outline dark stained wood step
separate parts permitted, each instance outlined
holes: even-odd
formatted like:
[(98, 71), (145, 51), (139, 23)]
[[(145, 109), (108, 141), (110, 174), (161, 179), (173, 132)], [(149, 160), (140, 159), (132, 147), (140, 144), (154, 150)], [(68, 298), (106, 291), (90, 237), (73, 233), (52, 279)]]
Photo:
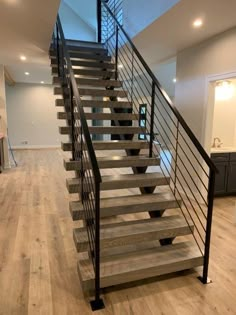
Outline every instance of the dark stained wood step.
[[(162, 275), (193, 268), (203, 265), (203, 258), (196, 244), (192, 242), (184, 242), (160, 247), (156, 246), (149, 248), (111, 256), (101, 258), (100, 275), (100, 284), (102, 288), (129, 282)], [(94, 289), (94, 269), (91, 261), (86, 253), (79, 254), (78, 271), (84, 292)]]
[[(104, 198), (100, 200), (100, 214), (102, 218), (112, 216), (137, 213), (151, 211), (155, 211), (167, 209), (179, 208), (181, 204), (181, 201), (175, 199), (172, 193), (155, 193), (146, 195), (142, 194), (138, 195), (125, 196), (108, 198)], [(85, 220), (85, 215), (83, 205), (81, 201), (71, 201), (69, 204), (70, 212), (73, 220)]]

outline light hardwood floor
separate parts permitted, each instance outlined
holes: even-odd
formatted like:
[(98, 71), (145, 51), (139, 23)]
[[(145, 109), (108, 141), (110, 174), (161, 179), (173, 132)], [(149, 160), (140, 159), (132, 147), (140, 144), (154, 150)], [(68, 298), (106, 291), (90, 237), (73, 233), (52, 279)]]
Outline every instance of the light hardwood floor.
[[(62, 161), (64, 154), (59, 150), (24, 150), (15, 152), (19, 166), (0, 174), (0, 315), (16, 314), (71, 315), (83, 315), (92, 314), (88, 303), (85, 299), (81, 290), (76, 268), (77, 255), (72, 238), (72, 228), (79, 225), (72, 222), (68, 208), (69, 197), (65, 185), (65, 178), (70, 175), (64, 171)], [(209, 274), (214, 283), (204, 286), (196, 278), (201, 269), (179, 273), (166, 277), (159, 277), (145, 281), (137, 282), (135, 286), (124, 285), (119, 287), (106, 289), (103, 295), (106, 306), (105, 310), (96, 312), (96, 314), (113, 315), (154, 315), (165, 314), (169, 315), (236, 314), (236, 198), (230, 197), (215, 200), (211, 257)]]

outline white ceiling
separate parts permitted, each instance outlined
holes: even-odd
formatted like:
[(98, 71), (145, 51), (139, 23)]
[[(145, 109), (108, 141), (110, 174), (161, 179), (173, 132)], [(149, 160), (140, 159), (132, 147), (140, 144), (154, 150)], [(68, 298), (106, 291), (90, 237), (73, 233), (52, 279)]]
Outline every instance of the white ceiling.
[[(180, 51), (186, 48), (194, 45), (235, 26), (236, 24), (236, 0), (182, 0), (178, 3), (167, 12), (141, 32), (134, 38), (134, 42), (150, 65), (154, 65), (167, 60), (175, 56)], [(202, 28), (196, 29), (192, 28), (192, 22), (197, 18), (202, 18), (204, 23)]]
[[(61, 0), (0, 0), (0, 41), (1, 45), (0, 54), (0, 63), (5, 65), (16, 82), (23, 82), (38, 83), (42, 80), (49, 84), (50, 73), (48, 51), (59, 5)], [(27, 59), (24, 63), (18, 58), (22, 55), (26, 55)], [(31, 76), (25, 76), (24, 72), (29, 72)]]

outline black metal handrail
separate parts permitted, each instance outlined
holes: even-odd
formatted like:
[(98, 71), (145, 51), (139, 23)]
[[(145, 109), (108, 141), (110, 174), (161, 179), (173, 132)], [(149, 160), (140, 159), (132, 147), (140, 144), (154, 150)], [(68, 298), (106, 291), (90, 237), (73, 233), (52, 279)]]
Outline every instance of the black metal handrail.
[(87, 229), (90, 252), (94, 268), (95, 278), (94, 292), (95, 290), (95, 300), (91, 302), (93, 308), (101, 307), (103, 304), (100, 298), (100, 193), (101, 175), (90, 134), (89, 129), (82, 104), (71, 61), (68, 47), (64, 35), (63, 30), (59, 16), (57, 16), (56, 30), (54, 34), (54, 50), (56, 54), (58, 71), (58, 75), (61, 79), (61, 83), (66, 111), (70, 113), (70, 118), (67, 120), (70, 128), (70, 138), (72, 142), (72, 159), (80, 162), (80, 168), (77, 172), (77, 175), (80, 180), (80, 187), (78, 191), (83, 205), (85, 215), (84, 220)]
[(76, 105), (79, 110), (80, 119), (81, 125), (84, 131), (84, 135), (88, 150), (90, 161), (91, 163), (94, 176), (98, 182), (101, 182), (101, 176), (97, 160), (93, 146), (88, 126), (84, 111), (84, 110), (81, 104), (81, 100), (73, 69), (71, 61), (67, 47), (65, 38), (60, 19), (59, 15), (57, 18), (57, 23), (60, 35), (61, 40), (61, 44), (64, 54), (65, 62), (66, 60), (67, 69), (71, 83), (74, 95), (74, 100)]
[[(133, 112), (138, 116), (139, 110), (138, 105), (142, 103), (147, 104), (146, 122), (146, 126), (143, 131), (149, 144), (149, 156), (158, 155), (159, 153), (155, 140), (158, 140), (160, 152), (160, 158), (161, 162), (160, 169), (165, 176), (170, 178), (170, 188), (173, 193), (185, 219), (204, 259), (204, 264), (202, 282), (207, 282), (213, 205), (215, 176), (217, 170), (214, 164), (186, 122), (172, 102), (128, 35), (119, 21), (120, 17), (120, 9), (116, 10), (117, 6), (121, 6), (122, 0), (114, 0), (107, 3), (101, 0), (102, 10), (101, 26), (102, 42), (108, 50), (113, 59), (116, 64), (116, 79), (120, 78), (123, 82), (123, 87), (128, 93), (128, 99), (133, 105)], [(196, 233), (190, 228), (193, 223)]]
[(217, 168), (216, 167), (209, 156), (204, 149), (190, 128), (182, 116), (174, 105), (156, 77), (134, 44), (127, 33), (114, 15), (109, 7), (106, 3), (106, 1), (102, 1), (107, 10), (114, 20), (116, 24), (123, 33), (133, 50), (149, 75), (162, 95), (165, 99), (170, 108), (192, 141), (193, 143), (196, 147), (204, 160), (210, 168), (212, 170), (216, 172), (218, 172)]

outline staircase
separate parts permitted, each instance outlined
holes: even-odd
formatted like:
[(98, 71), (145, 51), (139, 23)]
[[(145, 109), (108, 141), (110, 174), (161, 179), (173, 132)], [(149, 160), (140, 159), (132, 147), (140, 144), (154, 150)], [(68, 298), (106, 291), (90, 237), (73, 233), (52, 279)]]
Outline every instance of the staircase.
[[(75, 174), (73, 178), (69, 178), (66, 182), (68, 193), (77, 196), (77, 200), (70, 202), (69, 207), (72, 219), (78, 222), (78, 227), (73, 230), (73, 237), (78, 256), (78, 274), (84, 291), (95, 291), (95, 300), (92, 304), (93, 309), (101, 308), (103, 304), (99, 294), (101, 288), (171, 273), (204, 265), (205, 271), (203, 282), (206, 282), (208, 261), (205, 260), (207, 252), (200, 243), (198, 235), (199, 226), (195, 217), (190, 211), (193, 201), (185, 197), (179, 187), (183, 184), (178, 173), (177, 154), (174, 150), (175, 159), (169, 161), (165, 156), (168, 149), (155, 139), (155, 135), (161, 133), (155, 130), (154, 114), (158, 113), (153, 98), (156, 92), (150, 91), (152, 109), (150, 109), (151, 122), (149, 127), (140, 126), (139, 109), (137, 105), (137, 94), (130, 97), (130, 88), (124, 70), (119, 71), (117, 53), (119, 49), (124, 69), (131, 66), (130, 61), (125, 65), (124, 45), (110, 49), (108, 44), (84, 42), (69, 42), (65, 40), (59, 17), (53, 43), (50, 52), (54, 91), (58, 98), (55, 105), (59, 108), (57, 118), (63, 123), (58, 132), (62, 135), (68, 135), (69, 142), (63, 142), (61, 146), (63, 151), (72, 152), (72, 158), (64, 159), (65, 170)], [(207, 187), (207, 220), (208, 228), (204, 242), (210, 242), (210, 224), (213, 198), (209, 200), (214, 184), (214, 167), (211, 163), (211, 185)], [(116, 22), (116, 31), (121, 27), (107, 5), (102, 5)], [(197, 141), (196, 149), (202, 158), (208, 159)], [(177, 114), (178, 126), (185, 126), (185, 122)], [(144, 134), (146, 139), (139, 140), (138, 134)], [(198, 141), (190, 132), (190, 140)], [(202, 202), (194, 200), (194, 207)], [(175, 148), (180, 144), (175, 138)], [(94, 140), (98, 134), (102, 140)], [(169, 162), (167, 170), (162, 166)], [(136, 53), (136, 49), (131, 45), (132, 51)], [(173, 155), (173, 149), (168, 151)], [(178, 158), (183, 160), (183, 154)], [(139, 94), (143, 93), (140, 87)]]

